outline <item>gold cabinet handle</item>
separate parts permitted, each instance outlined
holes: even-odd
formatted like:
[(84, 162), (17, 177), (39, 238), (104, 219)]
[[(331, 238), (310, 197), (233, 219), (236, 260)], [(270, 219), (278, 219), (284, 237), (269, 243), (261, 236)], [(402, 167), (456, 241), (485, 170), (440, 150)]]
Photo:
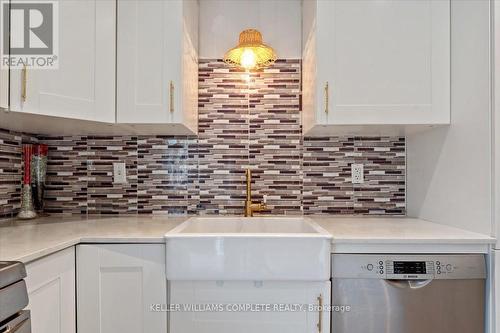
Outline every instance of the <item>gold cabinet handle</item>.
[(318, 322), (317, 326), (318, 330), (318, 333), (322, 333), (323, 323), (322, 324), (323, 301), (323, 297), (321, 293), (317, 298), (319, 308), (318, 313), (319, 317), (318, 318)]
[(329, 83), (327, 82), (325, 83), (324, 92), (324, 103), (325, 103), (324, 107), (324, 111), (327, 115), (329, 112)]
[(172, 114), (174, 111), (174, 85), (173, 81), (170, 81), (169, 88), (169, 95), (170, 99), (169, 100), (169, 110)]
[(26, 65), (25, 65), (22, 70), (22, 87), (21, 96), (22, 102), (26, 102), (27, 98), (27, 69)]

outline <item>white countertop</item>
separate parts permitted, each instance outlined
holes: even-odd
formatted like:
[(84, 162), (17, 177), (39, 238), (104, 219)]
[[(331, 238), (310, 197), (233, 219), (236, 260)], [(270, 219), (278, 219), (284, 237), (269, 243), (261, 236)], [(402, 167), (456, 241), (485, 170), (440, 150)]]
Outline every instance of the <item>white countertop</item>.
[(437, 242), (487, 244), (493, 243), (494, 239), (488, 236), (440, 224), (429, 222), (424, 220), (411, 218), (381, 217), (314, 217), (313, 220), (330, 233), (333, 237), (333, 243), (357, 243), (361, 242), (378, 243), (382, 242), (387, 243), (397, 243), (401, 242), (410, 243), (433, 243)]
[[(0, 229), (0, 260), (16, 260), (28, 262), (79, 243), (163, 243), (165, 234), (186, 220), (189, 217), (143, 216), (132, 216), (130, 217), (92, 218), (70, 217), (72, 218), (48, 217), (29, 222), (3, 223)], [(332, 235), (332, 252), (350, 252), (354, 253), (385, 252), (402, 253), (415, 252), (457, 252), (486, 253), (489, 247), (496, 240), (487, 236), (422, 220), (409, 218), (359, 217), (309, 217)]]
[(9, 223), (12, 225), (0, 227), (0, 260), (13, 260), (28, 262), (82, 242), (87, 243), (163, 243), (165, 234), (186, 220), (188, 217), (153, 217), (149, 216), (141, 217), (134, 216), (132, 217), (98, 218), (87, 218), (71, 217), (67, 218), (57, 217), (47, 217), (32, 221)]
[(332, 235), (332, 252), (355, 253), (471, 253), (487, 253), (491, 244), (495, 244), (495, 239), (489, 236), (420, 219), (400, 217), (314, 217), (313, 220)]

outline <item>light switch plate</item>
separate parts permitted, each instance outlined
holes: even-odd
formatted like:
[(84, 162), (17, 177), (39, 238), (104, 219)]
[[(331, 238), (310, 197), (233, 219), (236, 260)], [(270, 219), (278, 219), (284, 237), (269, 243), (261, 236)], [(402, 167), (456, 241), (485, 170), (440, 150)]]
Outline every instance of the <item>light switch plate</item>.
[(352, 183), (355, 184), (363, 184), (364, 182), (364, 168), (363, 164), (352, 164), (351, 167), (351, 175)]
[(120, 163), (113, 163), (113, 169), (114, 183), (127, 183), (126, 166), (126, 164), (122, 162), (118, 162)]

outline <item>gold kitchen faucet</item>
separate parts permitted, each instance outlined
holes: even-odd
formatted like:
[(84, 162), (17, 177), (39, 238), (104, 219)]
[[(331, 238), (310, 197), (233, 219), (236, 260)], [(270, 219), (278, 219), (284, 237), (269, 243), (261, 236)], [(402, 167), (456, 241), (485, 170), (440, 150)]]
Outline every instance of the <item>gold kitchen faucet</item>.
[(246, 169), (246, 199), (245, 203), (244, 216), (247, 217), (253, 217), (253, 213), (256, 212), (262, 211), (267, 209), (266, 200), (264, 196), (264, 202), (262, 203), (253, 203), (252, 201), (251, 190), (251, 184), (252, 176), (251, 171), (250, 169)]

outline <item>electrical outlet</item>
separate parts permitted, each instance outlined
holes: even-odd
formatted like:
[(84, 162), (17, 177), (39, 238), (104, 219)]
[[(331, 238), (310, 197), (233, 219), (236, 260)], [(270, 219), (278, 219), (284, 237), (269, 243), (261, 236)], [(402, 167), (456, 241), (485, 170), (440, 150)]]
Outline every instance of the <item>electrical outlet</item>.
[(352, 183), (355, 184), (363, 184), (364, 182), (364, 169), (363, 164), (352, 164), (351, 167), (351, 175)]
[(114, 183), (127, 183), (126, 166), (126, 164), (122, 162), (118, 163), (113, 163), (113, 169)]
[(87, 170), (90, 171), (94, 171), (96, 170), (94, 164), (92, 160), (87, 160)]

